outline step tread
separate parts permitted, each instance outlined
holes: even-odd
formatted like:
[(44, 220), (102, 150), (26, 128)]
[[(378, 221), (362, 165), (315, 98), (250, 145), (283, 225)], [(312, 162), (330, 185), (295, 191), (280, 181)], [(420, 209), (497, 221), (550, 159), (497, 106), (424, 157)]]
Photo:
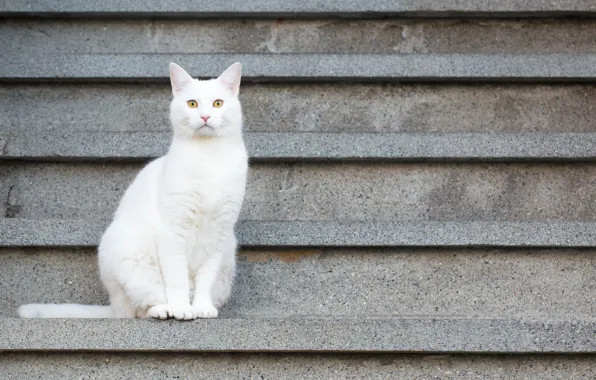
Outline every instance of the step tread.
[[(564, 247), (585, 248), (596, 247), (596, 222), (549, 221), (545, 222), (490, 222), (484, 221), (462, 222), (353, 222), (331, 221), (242, 221), (236, 226), (240, 245), (246, 247), (388, 247), (393, 246), (416, 247)], [(54, 246), (67, 247), (96, 246), (108, 222), (101, 220), (18, 219), (0, 218), (0, 247)]]
[(200, 320), (192, 322), (142, 320), (63, 320), (30, 320), (7, 318), (0, 319), (0, 351), (24, 350), (33, 351), (113, 351), (248, 352), (416, 352), (457, 353), (596, 353), (596, 342), (594, 335), (596, 320), (506, 319), (444, 318), (427, 318), (371, 317), (350, 319), (330, 318), (271, 319), (265, 318)]
[[(252, 161), (270, 160), (283, 161), (306, 160), (347, 160), (466, 161), (505, 161), (550, 160), (564, 161), (596, 159), (596, 133), (308, 133), (246, 132), (245, 141)], [(0, 134), (0, 159), (33, 159), (37, 161), (100, 160), (141, 160), (160, 156), (166, 153), (171, 137), (171, 132), (88, 132), (36, 133), (14, 133)]]
[(7, 0), (0, 5), (0, 16), (46, 16), (79, 17), (83, 15), (101, 17), (127, 16), (204, 17), (210, 16), (237, 17), (264, 17), (271, 18), (283, 16), (296, 18), (303, 17), (363, 17), (374, 18), (390, 16), (415, 16), (438, 17), (475, 16), (546, 17), (573, 15), (590, 15), (596, 12), (596, 5), (588, 1), (580, 0), (568, 0), (563, 2), (545, 1), (529, 1), (525, 2), (511, 1), (490, 1), (484, 0), (470, 1), (446, 0), (402, 0), (398, 1), (382, 0), (367, 2), (332, 0), (323, 2), (315, 0), (306, 0), (299, 2), (290, 2), (282, 0), (257, 0), (249, 2), (238, 0), (222, 2), (216, 2), (201, 0), (191, 1), (170, 1), (166, 2), (155, 0), (142, 1), (136, 0), (109, 0), (101, 2), (83, 2), (71, 0), (31, 1)]
[(163, 54), (65, 54), (49, 55), (9, 54), (0, 56), (0, 81), (24, 81), (41, 80), (46, 81), (79, 80), (95, 82), (124, 81), (162, 82), (168, 79), (167, 62), (174, 61), (180, 64), (194, 77), (215, 77), (229, 65), (237, 61), (243, 63), (243, 82), (331, 82), (342, 81), (365, 82), (399, 81), (403, 82), (464, 81), (501, 82), (505, 81), (546, 82), (588, 82), (596, 79), (596, 54), (368, 54)]

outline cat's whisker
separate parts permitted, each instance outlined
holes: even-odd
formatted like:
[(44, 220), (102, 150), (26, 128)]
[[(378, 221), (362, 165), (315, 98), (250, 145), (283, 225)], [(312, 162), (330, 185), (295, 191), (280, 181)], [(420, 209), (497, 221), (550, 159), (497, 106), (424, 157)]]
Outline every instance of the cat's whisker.
[(195, 128), (191, 126), (186, 134), (183, 139), (184, 140), (186, 140), (194, 130)]

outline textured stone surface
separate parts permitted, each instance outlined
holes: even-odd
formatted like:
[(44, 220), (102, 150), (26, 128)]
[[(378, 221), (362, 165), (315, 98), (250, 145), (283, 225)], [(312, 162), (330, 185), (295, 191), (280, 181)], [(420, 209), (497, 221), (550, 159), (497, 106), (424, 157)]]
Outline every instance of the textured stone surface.
[(57, 20), (10, 20), (0, 23), (0, 50), (15, 54), (124, 53), (252, 53), (260, 52), (281, 53), (541, 53), (596, 53), (596, 23), (593, 19), (555, 20), (376, 20), (323, 20), (199, 20)]
[[(241, 90), (246, 131), (311, 132), (587, 132), (596, 132), (595, 86), (475, 85), (351, 85), (344, 84), (324, 85), (269, 85), (244, 85)], [(82, 131), (170, 131), (169, 113), (168, 109), (171, 98), (169, 85), (128, 84), (118, 85), (5, 85), (0, 85), (0, 135), (9, 131), (33, 131), (41, 135)]]
[(287, 380), (304, 379), (325, 380), (398, 379), (425, 380), (431, 379), (452, 380), (506, 380), (515, 379), (538, 380), (592, 380), (596, 375), (596, 360), (593, 356), (571, 355), (493, 356), (423, 355), (380, 354), (374, 355), (300, 354), (170, 354), (38, 353), (3, 353), (0, 357), (0, 375), (7, 380), (52, 379), (58, 378), (99, 380), (130, 379), (131, 375), (158, 380), (173, 379), (196, 379), (219, 380), (244, 379), (280, 379)]
[[(285, 164), (256, 163), (251, 165), (241, 220), (409, 221), (446, 220), (456, 221), (493, 220), (509, 221), (560, 220), (596, 221), (596, 163), (553, 164), (516, 164), (373, 163), (307, 163)], [(111, 219), (124, 192), (143, 165), (142, 163), (48, 163), (4, 162), (0, 167), (0, 213), (6, 217), (38, 219)]]
[[(596, 222), (335, 222), (313, 221), (244, 221), (237, 224), (239, 244), (246, 247), (376, 247), (404, 246), (409, 247), (512, 247), (516, 248), (533, 247), (596, 248)], [(108, 221), (45, 219), (36, 220), (13, 218), (2, 218), (0, 222), (0, 247), (32, 246), (63, 247), (96, 246)]]
[[(0, 165), (0, 245), (41, 245), (45, 247), (0, 249), (0, 349), (0, 378), (167, 378), (171, 377), (250, 378), (594, 378), (595, 339), (596, 239), (596, 188), (593, 164), (444, 164), (348, 163), (255, 164), (242, 219), (287, 219), (291, 221), (244, 221), (238, 227), (241, 243), (258, 248), (241, 253), (236, 293), (219, 320), (188, 323), (145, 321), (26, 321), (10, 319), (19, 303), (32, 301), (104, 302), (92, 248), (51, 248), (95, 245), (115, 204), (140, 164), (38, 163), (11, 162)], [(0, 3), (0, 15), (35, 17), (0, 21), (0, 78), (0, 154), (42, 152), (45, 160), (68, 151), (80, 157), (91, 147), (101, 156), (115, 147), (116, 151), (154, 156), (165, 145), (154, 144), (168, 133), (166, 63), (173, 58), (199, 76), (213, 76), (235, 59), (242, 59), (246, 76), (243, 95), (248, 131), (332, 132), (596, 132), (593, 82), (596, 77), (594, 20), (552, 19), (530, 20), (526, 17), (596, 16), (596, 6), (583, 1), (461, 1), (301, 2), (164, 2), (129, 0), (94, 4), (71, 1), (12, 1)], [(500, 154), (565, 158), (571, 152), (583, 160), (595, 159), (592, 136), (546, 135), (531, 144), (517, 136), (418, 136), (406, 142), (401, 135), (399, 154), (447, 156), (446, 152), (492, 158)], [(392, 135), (358, 136), (327, 136), (290, 136), (281, 141), (268, 134), (250, 142), (252, 150), (275, 159), (295, 159), (300, 156), (346, 158), (379, 156), (394, 159)], [(159, 132), (120, 142), (118, 134), (102, 135), (86, 143), (61, 134), (109, 131)], [(202, 354), (206, 351), (280, 351), (329, 351), (334, 355), (298, 354), (292, 355)], [(362, 355), (361, 351), (434, 353), (441, 356)], [(582, 86), (521, 86), (520, 82), (584, 82)], [(549, 353), (557, 356), (480, 356), (475, 353)], [(488, 16), (487, 20), (438, 20), (433, 17)], [(62, 353), (5, 352), (15, 350), (58, 350)], [(377, 246), (373, 249), (330, 248), (326, 246)], [(434, 85), (395, 85), (399, 82), (438, 82)], [(470, 246), (512, 247), (495, 249), (444, 248)], [(396, 20), (393, 16), (422, 16), (428, 19)], [(26, 131), (30, 139), (22, 141), (13, 131)], [(564, 250), (530, 249), (526, 246), (560, 247)], [(387, 246), (440, 247), (435, 249), (391, 248)], [(363, 55), (322, 55), (316, 53), (367, 53)], [(219, 55), (215, 53), (272, 53), (249, 55)], [(345, 81), (376, 83), (372, 85), (344, 84)], [(207, 19), (167, 21), (171, 17)], [(494, 85), (462, 84), (484, 80)], [(588, 353), (592, 356), (564, 356), (568, 353)], [(38, 85), (45, 79), (60, 86)], [(222, 14), (237, 20), (217, 21)]]
[(523, 55), (501, 54), (296, 54), (149, 54), (64, 54), (48, 55), (6, 54), (0, 56), (0, 79), (17, 81), (44, 80), (79, 80), (95, 82), (118, 81), (150, 81), (165, 82), (168, 78), (167, 64), (172, 61), (181, 65), (194, 77), (215, 77), (235, 61), (243, 64), (243, 82), (339, 82), (343, 81), (364, 82), (452, 82), (465, 81), (498, 82), (517, 81), (554, 83), (561, 82), (594, 82), (596, 78), (596, 54), (555, 54), (543, 55), (531, 54)]
[[(328, 317), (406, 316), (413, 317), (422, 315), (438, 317), (471, 315), (484, 318), (507, 317), (591, 318), (596, 315), (596, 250), (468, 250), (464, 249), (442, 250), (378, 249), (361, 250), (345, 249), (322, 249), (294, 250), (275, 251), (257, 250), (239, 252), (238, 271), (232, 299), (220, 312), (221, 317), (269, 317), (284, 318), (313, 316)], [(3, 295), (0, 299), (0, 317), (15, 317), (18, 306), (29, 303), (64, 303), (107, 304), (107, 299), (99, 280), (94, 249), (0, 249), (0, 287)]]
[(596, 342), (594, 335), (596, 320), (514, 319), (447, 318), (403, 318), (380, 317), (376, 318), (257, 318), (198, 320), (191, 322), (144, 320), (18, 319), (0, 318), (0, 350), (107, 351), (129, 351), (133, 350), (154, 351), (206, 352), (215, 351), (264, 352), (284, 351), (289, 352), (405, 352), (464, 353), (596, 353)]
[(259, 0), (248, 2), (238, 0), (222, 2), (199, 0), (190, 2), (182, 0), (164, 2), (156, 0), (145, 1), (133, 0), (111, 0), (100, 3), (84, 3), (74, 0), (30, 0), (26, 1), (14, 0), (5, 0), (0, 6), (0, 15), (16, 15), (49, 16), (53, 15), (74, 16), (86, 15), (105, 16), (116, 14), (129, 17), (134, 15), (169, 16), (233, 16), (237, 17), (256, 16), (264, 16), (275, 17), (292, 15), (297, 16), (360, 16), (379, 17), (389, 15), (435, 16), (470, 15), (498, 15), (521, 16), (540, 16), (590, 14), (596, 12), (596, 6), (587, 0), (565, 0), (561, 1), (527, 0), (522, 2), (510, 0), (503, 1), (481, 0), (466, 1), (454, 0), (378, 0), (369, 2), (334, 0), (322, 2), (315, 0), (307, 0), (297, 3), (280, 0)]
[[(411, 161), (541, 161), (545, 160), (568, 161), (596, 161), (596, 133), (533, 133), (523, 134), (509, 133), (505, 134), (487, 133), (418, 134), (398, 133), (323, 133), (301, 132), (295, 133), (247, 132), (244, 139), (252, 161), (356, 160)], [(0, 137), (0, 159), (33, 159), (37, 161), (88, 160), (142, 160), (164, 155), (171, 140), (171, 132), (66, 132), (62, 133), (12, 132)]]

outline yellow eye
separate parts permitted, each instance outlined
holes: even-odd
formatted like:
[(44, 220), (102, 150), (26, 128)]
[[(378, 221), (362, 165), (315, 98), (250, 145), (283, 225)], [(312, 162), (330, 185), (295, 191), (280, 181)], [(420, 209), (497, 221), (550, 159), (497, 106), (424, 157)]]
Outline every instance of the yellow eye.
[(196, 108), (198, 105), (198, 103), (194, 100), (189, 100), (187, 103), (190, 108)]
[(213, 101), (213, 106), (217, 108), (219, 108), (223, 106), (223, 100), (218, 100), (220, 99)]

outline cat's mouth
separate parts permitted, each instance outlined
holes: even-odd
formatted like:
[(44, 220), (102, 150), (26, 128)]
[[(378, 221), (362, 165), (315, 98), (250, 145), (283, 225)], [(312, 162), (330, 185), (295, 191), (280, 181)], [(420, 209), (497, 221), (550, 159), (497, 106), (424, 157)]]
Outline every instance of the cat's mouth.
[(212, 125), (205, 124), (204, 124), (200, 126), (195, 125), (193, 128), (194, 132), (197, 132), (201, 130), (208, 129), (213, 130), (216, 129), (211, 126)]
[(205, 124), (201, 126), (194, 129), (194, 134), (197, 135), (214, 135), (216, 132), (215, 128), (207, 124)]
[(212, 126), (205, 124), (197, 129), (196, 131), (200, 133), (203, 132), (211, 131), (215, 131), (215, 130)]

